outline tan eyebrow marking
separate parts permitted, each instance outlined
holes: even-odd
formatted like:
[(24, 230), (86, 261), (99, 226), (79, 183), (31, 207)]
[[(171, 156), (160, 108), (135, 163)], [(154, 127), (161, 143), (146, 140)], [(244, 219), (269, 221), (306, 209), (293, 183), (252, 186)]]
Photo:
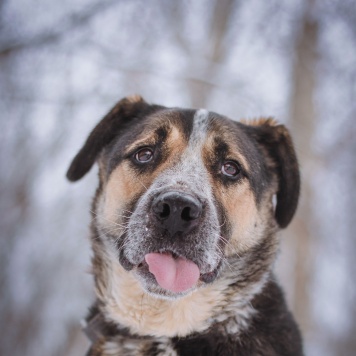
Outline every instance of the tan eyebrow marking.
[(129, 153), (140, 146), (152, 145), (156, 143), (153, 133), (150, 134), (152, 135), (148, 135), (137, 140), (130, 145), (125, 148), (124, 153), (124, 154), (128, 154)]
[(244, 170), (248, 173), (250, 172), (250, 167), (245, 157), (239, 150), (237, 144), (233, 143), (237, 140), (228, 132), (222, 132), (218, 133), (214, 132), (210, 132), (207, 136), (205, 144), (205, 148), (207, 148), (208, 154), (212, 155), (216, 155), (215, 148), (215, 143), (214, 141), (216, 137), (221, 138), (227, 143), (228, 149), (228, 155), (227, 159), (234, 159), (238, 161), (241, 165)]
[(231, 158), (235, 158), (236, 156), (236, 160), (241, 164), (243, 168), (247, 173), (250, 171), (250, 167), (244, 155), (240, 154), (242, 153), (240, 152), (233, 147), (229, 146), (229, 148), (231, 151)]
[(159, 112), (155, 114), (150, 117), (147, 123), (142, 126), (142, 132), (137, 139), (125, 148), (124, 155), (128, 153), (141, 145), (153, 145), (157, 143), (157, 139), (155, 136), (156, 129), (157, 130), (164, 127), (167, 131), (167, 140), (169, 140), (171, 136), (177, 138), (184, 136), (179, 127), (179, 125), (175, 124), (175, 121), (179, 120), (179, 115), (175, 112), (168, 110), (163, 111), (165, 112)]

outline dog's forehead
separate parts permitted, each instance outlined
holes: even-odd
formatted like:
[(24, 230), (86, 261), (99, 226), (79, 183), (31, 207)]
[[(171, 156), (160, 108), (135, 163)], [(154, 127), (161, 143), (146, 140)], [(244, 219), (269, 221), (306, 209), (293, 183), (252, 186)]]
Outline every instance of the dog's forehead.
[(186, 147), (185, 153), (194, 152), (194, 158), (205, 149), (208, 153), (206, 159), (209, 160), (208, 156), (212, 156), (219, 153), (223, 146), (228, 150), (230, 154), (238, 160), (246, 170), (249, 170), (249, 162), (251, 154), (256, 149), (244, 129), (245, 125), (221, 115), (203, 108), (197, 110), (174, 108), (169, 108), (145, 117), (144, 128), (136, 127), (138, 135), (135, 135), (135, 140), (131, 141), (130, 145), (126, 147), (128, 151), (139, 143), (143, 143), (148, 142), (150, 137), (155, 137), (154, 141), (159, 142), (164, 139), (158, 134), (161, 130), (171, 138), (170, 143), (174, 142), (173, 146), (180, 142), (180, 148)]
[[(190, 124), (189, 137), (189, 142), (194, 145), (206, 141), (212, 135), (219, 135), (227, 139), (232, 139), (231, 130), (233, 127), (233, 121), (225, 117), (214, 112), (209, 111), (206, 109), (202, 108), (197, 110), (191, 111), (189, 113)], [(226, 136), (230, 136), (229, 138)]]
[(193, 121), (192, 130), (189, 141), (192, 145), (200, 143), (205, 140), (207, 135), (209, 123), (211, 120), (211, 118), (209, 114), (209, 111), (205, 109), (198, 109), (194, 114)]
[(243, 131), (238, 126), (234, 121), (216, 113), (203, 108), (195, 110), (180, 109), (172, 108), (152, 115), (148, 117), (146, 122), (148, 131), (154, 132), (161, 127), (171, 127), (178, 128), (182, 136), (189, 142), (190, 146), (195, 146), (206, 142), (215, 137), (218, 137), (236, 148), (245, 135)]

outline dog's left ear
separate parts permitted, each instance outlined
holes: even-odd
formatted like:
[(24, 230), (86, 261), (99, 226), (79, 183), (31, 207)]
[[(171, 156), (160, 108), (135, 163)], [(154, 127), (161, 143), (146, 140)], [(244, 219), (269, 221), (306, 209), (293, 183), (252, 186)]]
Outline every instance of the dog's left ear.
[(281, 228), (285, 228), (289, 224), (293, 217), (297, 208), (300, 190), (300, 178), (298, 162), (291, 137), (287, 128), (283, 125), (278, 124), (272, 119), (261, 119), (253, 123), (253, 134), (260, 145), (266, 150), (268, 155), (273, 161), (277, 171), (278, 181), (277, 202), (275, 212), (275, 217), (277, 222)]
[(73, 160), (67, 172), (67, 178), (71, 181), (76, 181), (82, 178), (92, 167), (103, 148), (107, 145), (126, 128), (139, 120), (143, 117), (163, 108), (159, 106), (146, 103), (140, 96), (135, 95), (121, 99), (97, 125), (92, 131), (83, 146)]

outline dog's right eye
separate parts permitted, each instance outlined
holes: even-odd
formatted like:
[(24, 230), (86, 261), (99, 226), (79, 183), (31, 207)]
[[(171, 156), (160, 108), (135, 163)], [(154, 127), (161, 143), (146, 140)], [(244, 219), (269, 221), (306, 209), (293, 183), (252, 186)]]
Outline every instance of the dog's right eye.
[(226, 176), (233, 178), (235, 178), (239, 175), (241, 171), (240, 167), (236, 162), (232, 161), (225, 161), (221, 168), (221, 172)]
[(153, 158), (153, 150), (149, 148), (145, 147), (146, 148), (142, 148), (137, 151), (134, 156), (136, 161), (141, 163), (145, 163), (150, 162)]

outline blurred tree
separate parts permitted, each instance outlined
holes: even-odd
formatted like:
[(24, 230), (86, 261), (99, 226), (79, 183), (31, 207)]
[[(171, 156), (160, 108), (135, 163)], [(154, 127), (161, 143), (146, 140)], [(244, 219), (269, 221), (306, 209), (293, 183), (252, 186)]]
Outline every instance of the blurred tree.
[(267, 2), (228, 0), (171, 1), (151, 0), (120, 1), (112, 0), (86, 2), (69, 0), (55, 1), (0, 1), (0, 136), (0, 301), (1, 355), (76, 355), (84, 352), (86, 344), (77, 321), (83, 316), (91, 298), (90, 278), (83, 276), (85, 267), (89, 264), (89, 245), (85, 239), (90, 196), (95, 184), (95, 173), (73, 187), (65, 182), (64, 175), (68, 163), (97, 119), (121, 96), (137, 92), (158, 103), (191, 107), (207, 107), (237, 119), (242, 116), (275, 115), (287, 124), (292, 132), (301, 164), (303, 182), (301, 203), (295, 220), (283, 239), (285, 258), (279, 267), (288, 277), (284, 279), (288, 297), (305, 334), (307, 355), (350, 355), (355, 347), (355, 288), (352, 282), (355, 272), (356, 241), (354, 237), (355, 209), (355, 142), (356, 14), (354, 1), (316, 0), (271, 1)]
[(301, 20), (299, 33), (297, 37), (293, 67), (289, 125), (294, 138), (300, 166), (302, 183), (300, 203), (297, 214), (287, 233), (291, 235), (288, 240), (294, 246), (290, 249), (296, 253), (295, 259), (293, 297), (295, 314), (304, 332), (308, 333), (311, 321), (310, 316), (310, 300), (309, 296), (310, 286), (310, 279), (312, 268), (312, 252), (313, 248), (312, 229), (315, 218), (311, 202), (315, 199), (313, 195), (313, 177), (318, 164), (318, 158), (313, 151), (313, 141), (315, 137), (315, 131), (317, 124), (317, 117), (314, 103), (316, 87), (316, 69), (318, 57), (318, 20), (313, 16), (314, 0), (308, 0), (305, 5), (304, 13)]
[(199, 108), (206, 107), (210, 95), (212, 90), (218, 84), (213, 81), (219, 72), (219, 67), (226, 59), (229, 49), (227, 41), (227, 36), (229, 27), (235, 16), (236, 9), (239, 5), (239, 1), (233, 0), (215, 0), (210, 2), (204, 7), (203, 20), (198, 22), (195, 26), (201, 26), (203, 21), (207, 21), (206, 30), (204, 37), (204, 45), (196, 46), (192, 45), (192, 41), (189, 35), (183, 31), (187, 21), (187, 8), (189, 8), (189, 3), (185, 2), (171, 2), (161, 9), (163, 16), (170, 24), (169, 31), (172, 31), (173, 44), (179, 48), (190, 61), (185, 68), (182, 76), (189, 91), (190, 106), (194, 108)]

